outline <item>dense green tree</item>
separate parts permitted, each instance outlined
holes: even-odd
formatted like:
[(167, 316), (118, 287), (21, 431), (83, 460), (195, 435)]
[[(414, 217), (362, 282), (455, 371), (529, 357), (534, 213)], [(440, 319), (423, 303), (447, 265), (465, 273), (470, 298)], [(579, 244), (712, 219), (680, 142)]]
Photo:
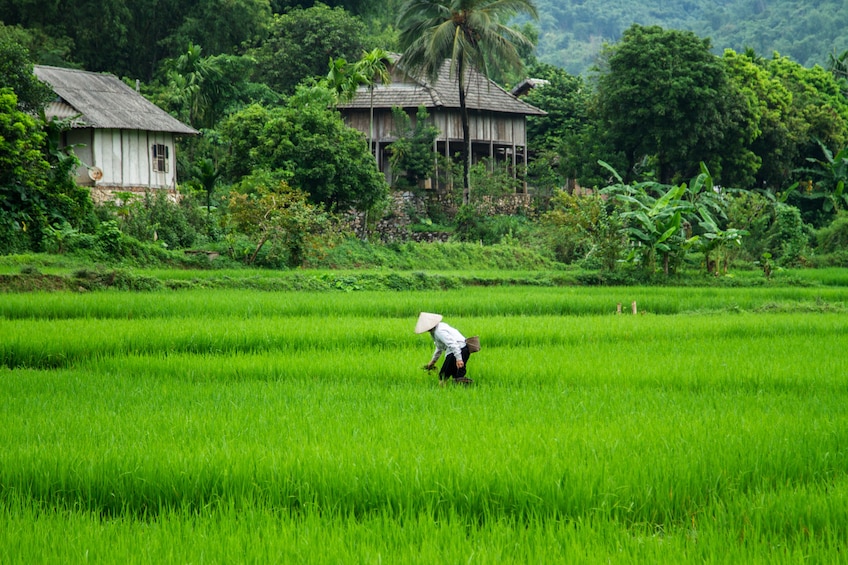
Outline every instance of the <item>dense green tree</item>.
[(807, 68), (788, 58), (775, 53), (773, 58), (766, 63), (766, 67), (770, 74), (781, 82), (791, 92), (793, 109), (802, 124), (806, 124), (807, 130), (802, 136), (804, 142), (799, 149), (802, 158), (820, 155), (817, 140), (822, 141), (828, 148), (842, 148), (848, 139), (848, 100), (844, 97), (839, 83), (833, 75), (820, 66)]
[(545, 111), (548, 115), (527, 117), (527, 132), (531, 151), (558, 150), (563, 143), (565, 138), (585, 127), (589, 118), (588, 113), (591, 102), (591, 91), (582, 77), (572, 75), (562, 69), (543, 63), (532, 67), (529, 72), (530, 76), (547, 81), (547, 84), (534, 88), (524, 97), (525, 101)]
[(524, 97), (525, 101), (545, 111), (548, 115), (527, 117), (527, 130), (529, 149), (532, 157), (527, 177), (538, 195), (553, 195), (555, 191), (565, 186), (568, 192), (572, 192), (578, 178), (583, 182), (592, 183), (590, 171), (600, 156), (609, 159), (609, 151), (598, 151), (597, 144), (604, 140), (594, 130), (594, 120), (589, 113), (594, 99), (592, 90), (582, 77), (572, 75), (565, 71), (545, 63), (538, 63), (529, 69), (530, 78), (546, 80), (546, 84), (535, 87)]
[(776, 190), (784, 189), (798, 179), (794, 171), (805, 166), (808, 158), (823, 159), (827, 152), (821, 148), (843, 148), (848, 135), (848, 102), (842, 94), (838, 77), (818, 66), (808, 69), (776, 53), (770, 61), (758, 56), (751, 49), (740, 55), (728, 49), (723, 58), (729, 76), (746, 96), (752, 111), (757, 133), (749, 147), (762, 163), (751, 186)]
[(281, 15), (274, 16), (267, 39), (251, 53), (257, 61), (256, 80), (267, 84), (276, 91), (285, 94), (293, 93), (297, 85), (306, 78), (319, 77), (326, 75), (328, 60), (342, 58), (349, 61), (354, 60), (363, 52), (363, 36), (366, 27), (361, 21), (341, 8), (330, 8), (323, 4), (317, 4), (313, 7), (304, 9), (298, 8)]
[(19, 110), (16, 96), (10, 88), (0, 88), (0, 253), (29, 250), (41, 251), (44, 234), (53, 226), (67, 225), (75, 229), (90, 228), (92, 205), (86, 189), (77, 186), (72, 176), (78, 162), (74, 156), (58, 148), (58, 135), (64, 124), (53, 122), (46, 124), (40, 123), (29, 114)]
[(342, 8), (354, 14), (361, 15), (369, 14), (379, 10), (384, 3), (390, 5), (397, 0), (323, 0), (271, 0), (271, 7), (275, 13), (283, 13), (294, 8), (311, 8), (318, 4), (323, 4), (332, 8)]
[(727, 78), (723, 65), (710, 51), (710, 42), (689, 32), (667, 31), (657, 26), (645, 27), (634, 25), (626, 31), (621, 42), (607, 47), (597, 83), (599, 114), (602, 124), (614, 141), (614, 146), (624, 154), (627, 162), (626, 178), (631, 178), (638, 164), (646, 159), (659, 181), (667, 184), (696, 175), (701, 161), (707, 161), (714, 170), (721, 170), (722, 155), (735, 137), (749, 142), (753, 134), (753, 126), (750, 122), (742, 95)]
[(11, 89), (3, 87), (0, 91), (0, 253), (28, 249), (34, 240), (40, 241), (39, 231), (44, 225), (45, 208), (39, 196), (45, 191), (49, 166), (42, 151), (45, 141), (45, 135), (33, 117), (19, 110), (17, 97)]
[[(34, 35), (45, 34), (72, 48), (69, 53), (75, 63), (89, 70), (109, 70), (122, 72), (126, 70), (126, 54), (132, 47), (129, 35), (132, 28), (133, 14), (130, 4), (119, 0), (55, 0), (48, 2), (33, 2), (29, 0), (3, 0), (0, 4), (0, 18), (6, 25), (20, 25), (32, 31)], [(46, 62), (39, 59), (40, 64)]]
[(128, 38), (126, 50), (111, 54), (113, 60), (105, 67), (93, 67), (89, 61), (76, 59), (87, 70), (97, 71), (105, 70), (115, 74), (150, 82), (159, 70), (160, 64), (164, 59), (177, 57), (185, 51), (187, 42), (178, 43), (169, 39), (177, 30), (182, 20), (174, 14), (190, 14), (197, 4), (197, 0), (134, 0), (127, 4), (132, 14), (132, 24), (127, 28)]
[(756, 133), (749, 146), (759, 163), (752, 182), (738, 184), (741, 186), (780, 190), (792, 183), (792, 170), (798, 166), (800, 146), (806, 142), (808, 126), (797, 112), (793, 110), (793, 95), (782, 81), (770, 73), (765, 62), (751, 51), (741, 54), (728, 49), (723, 57), (728, 76), (746, 98), (753, 117)]
[(185, 14), (180, 25), (165, 41), (171, 52), (191, 43), (202, 45), (208, 55), (233, 54), (245, 43), (256, 43), (263, 38), (267, 27), (271, 22), (271, 8), (268, 0), (198, 0), (194, 9)]
[(78, 162), (71, 152), (59, 148), (59, 136), (66, 124), (55, 120), (44, 122), (44, 105), (55, 96), (51, 89), (35, 77), (26, 49), (0, 36), (0, 251), (32, 249), (40, 250), (45, 233), (55, 225), (66, 225), (73, 229), (90, 228), (92, 205), (86, 189), (78, 187), (73, 179)]
[(232, 114), (222, 121), (219, 127), (222, 141), (226, 148), (226, 156), (221, 160), (220, 165), (223, 180), (228, 183), (235, 183), (255, 169), (260, 167), (262, 163), (260, 142), (262, 138), (264, 125), (270, 120), (271, 110), (259, 104), (253, 104)]
[(374, 160), (361, 133), (346, 126), (337, 111), (330, 109), (335, 96), (327, 88), (303, 86), (282, 108), (266, 109), (254, 106), (232, 115), (222, 126), (222, 132), (232, 151), (227, 159), (237, 163), (222, 164), (222, 168), (230, 178), (239, 173), (263, 169), (283, 178), (294, 188), (306, 192), (313, 203), (326, 205), (328, 209), (346, 211), (351, 208), (363, 211), (371, 208), (386, 197), (388, 189), (383, 175), (378, 171)]
[(475, 69), (490, 78), (494, 72), (522, 68), (522, 62), (517, 46), (530, 45), (530, 41), (522, 34), (505, 24), (508, 19), (518, 14), (538, 17), (533, 0), (408, 0), (401, 9), (398, 24), (403, 52), (401, 63), (409, 72), (424, 74), (434, 82), (444, 62), (450, 60), (451, 75), (457, 82), (464, 143), (463, 203), (468, 204), (470, 198), (471, 170), (471, 140), (469, 118), (466, 100), (466, 76), (469, 69)]
[(50, 87), (37, 79), (33, 73), (33, 65), (25, 48), (6, 37), (0, 36), (0, 88), (9, 88), (16, 94), (18, 109), (34, 114), (42, 110), (47, 103), (55, 97)]
[(0, 42), (5, 41), (23, 48), (30, 54), (30, 59), (43, 65), (60, 66), (74, 66), (69, 63), (71, 59), (72, 43), (68, 37), (53, 37), (41, 29), (27, 29), (19, 25), (13, 26), (5, 26), (0, 20)]
[[(36, 53), (39, 63), (70, 63), (92, 71), (107, 71), (120, 75), (151, 81), (161, 60), (178, 56), (189, 42), (203, 45), (209, 55), (232, 53), (244, 43), (257, 41), (263, 37), (265, 26), (270, 22), (270, 5), (268, 0), (135, 0), (129, 3), (118, 0), (59, 0), (38, 3), (25, 0), (3, 0), (0, 14), (9, 14), (3, 21), (7, 24), (19, 24), (30, 30), (33, 38), (45, 35), (55, 39), (51, 42), (39, 41), (46, 47)], [(47, 55), (53, 60), (44, 60)]]
[(132, 74), (132, 68), (126, 63), (117, 67), (116, 58), (127, 52), (131, 44), (130, 31), (135, 23), (133, 13), (129, 3), (122, 0), (76, 0), (65, 5), (66, 14), (73, 14), (73, 18), (66, 15), (66, 20), (76, 20), (85, 24), (79, 25), (67, 25), (68, 34), (74, 41), (74, 56), (86, 70), (99, 71), (119, 70), (123, 74)]
[[(318, 4), (313, 0), (138, 0), (122, 3), (111, 0), (51, 0), (43, 3), (31, 0), (0, 0), (0, 18), (7, 26), (24, 26), (33, 43), (24, 43), (41, 64), (68, 63), (91, 70), (107, 70), (118, 75), (151, 80), (161, 59), (177, 57), (189, 41), (203, 46), (207, 54), (233, 53), (242, 42), (255, 40), (263, 31), (263, 19), (268, 13), (283, 14), (294, 9), (308, 9)], [(693, 31), (704, 37), (710, 37), (719, 55), (726, 47), (740, 51), (749, 46), (762, 53), (779, 52), (806, 66), (826, 65), (830, 53), (843, 53), (848, 47), (848, 38), (844, 33), (848, 18), (842, 0), (818, 0), (801, 4), (794, 0), (698, 2), (690, 0), (666, 0), (652, 3), (639, 0), (599, 0), (587, 1), (535, 0), (540, 14), (536, 55), (539, 59), (580, 75), (592, 65), (604, 42), (617, 42), (632, 23)], [(403, 0), (325, 0), (326, 6), (343, 9), (365, 21), (370, 35), (380, 39), (365, 46), (396, 50), (394, 23)], [(518, 20), (526, 36), (536, 35)], [(497, 80), (511, 82), (508, 77), (496, 75)]]

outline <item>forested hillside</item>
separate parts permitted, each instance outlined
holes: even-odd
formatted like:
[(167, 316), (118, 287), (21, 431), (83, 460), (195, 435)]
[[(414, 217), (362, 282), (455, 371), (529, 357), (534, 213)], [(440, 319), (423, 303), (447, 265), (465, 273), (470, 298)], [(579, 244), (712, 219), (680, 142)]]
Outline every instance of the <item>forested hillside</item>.
[[(0, 23), (21, 26), (35, 36), (24, 40), (38, 63), (64, 65), (72, 63), (94, 71), (108, 70), (121, 76), (151, 80), (161, 59), (180, 56), (189, 41), (202, 46), (204, 55), (232, 53), (254, 43), (266, 33), (271, 13), (281, 14), (295, 7), (310, 8), (315, 1), (281, 0), (236, 0), (226, 1), (176, 0), (135, 0), (131, 3), (115, 0), (58, 0), (44, 4), (23, 0), (0, 0)], [(539, 11), (537, 57), (542, 61), (561, 67), (573, 74), (581, 74), (592, 65), (604, 42), (618, 42), (623, 31), (635, 23), (689, 31), (710, 39), (717, 55), (728, 47), (740, 52), (750, 47), (761, 56), (770, 57), (775, 50), (805, 66), (826, 63), (830, 54), (848, 50), (848, 8), (843, 0), (663, 0), (648, 2), (642, 0), (535, 0)], [(325, 0), (324, 5), (340, 7), (361, 18), (369, 27), (369, 46), (393, 49), (393, 31), (401, 0)]]
[(726, 48), (742, 51), (749, 47), (762, 56), (770, 57), (775, 50), (806, 66), (827, 63), (829, 54), (848, 50), (848, 37), (844, 32), (848, 23), (848, 8), (843, 0), (666, 0), (647, 2), (640, 0), (537, 0), (540, 17), (539, 27), (541, 32), (537, 48), (538, 58), (577, 74), (583, 72), (591, 65), (604, 42), (615, 42), (631, 24), (659, 25), (667, 29), (691, 30), (701, 37), (710, 37), (715, 52), (719, 54)]

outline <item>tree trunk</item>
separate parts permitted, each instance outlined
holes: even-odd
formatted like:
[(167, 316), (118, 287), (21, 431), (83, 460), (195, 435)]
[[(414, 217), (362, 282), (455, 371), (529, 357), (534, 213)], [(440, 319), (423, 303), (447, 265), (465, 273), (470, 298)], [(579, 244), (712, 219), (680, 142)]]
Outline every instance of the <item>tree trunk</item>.
[(470, 179), (472, 155), (472, 145), (470, 131), (469, 119), (464, 92), (461, 88), (460, 94), (461, 118), (464, 142), (463, 161), (463, 204), (469, 204), (470, 200), (470, 196), (471, 184)]
[(370, 111), (369, 134), (369, 149), (375, 157), (375, 159), (378, 159), (375, 150), (373, 141), (374, 137), (374, 131), (373, 133), (374, 123), (374, 111), (373, 94), (374, 88), (372, 84), (369, 88), (370, 94)]
[(472, 144), (470, 130), (469, 118), (466, 100), (464, 73), (464, 65), (461, 57), (457, 67), (458, 76), (460, 109), (464, 143), (463, 176), (463, 204), (470, 204), (471, 178)]
[(249, 265), (253, 265), (259, 252), (264, 245), (268, 239), (268, 235), (263, 235), (257, 245), (254, 251), (249, 259)]

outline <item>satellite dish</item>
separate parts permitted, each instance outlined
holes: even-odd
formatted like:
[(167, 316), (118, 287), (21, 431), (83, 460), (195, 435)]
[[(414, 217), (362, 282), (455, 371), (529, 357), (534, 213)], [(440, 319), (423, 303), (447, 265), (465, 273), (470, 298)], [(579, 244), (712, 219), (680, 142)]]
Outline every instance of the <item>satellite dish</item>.
[(99, 181), (103, 176), (103, 172), (98, 166), (93, 166), (88, 168), (88, 174), (91, 180), (95, 181)]

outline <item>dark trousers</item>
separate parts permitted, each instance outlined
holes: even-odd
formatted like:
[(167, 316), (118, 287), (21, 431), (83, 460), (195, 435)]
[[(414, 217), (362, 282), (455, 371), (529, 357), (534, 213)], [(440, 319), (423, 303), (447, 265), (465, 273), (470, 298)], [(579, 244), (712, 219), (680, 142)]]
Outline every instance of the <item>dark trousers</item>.
[(467, 363), (470, 356), (470, 352), (467, 345), (461, 349), (461, 356), (465, 366), (459, 370), (456, 366), (456, 362), (455, 357), (452, 353), (447, 355), (441, 368), (439, 374), (439, 379), (443, 380), (451, 378), (463, 378), (466, 374)]

